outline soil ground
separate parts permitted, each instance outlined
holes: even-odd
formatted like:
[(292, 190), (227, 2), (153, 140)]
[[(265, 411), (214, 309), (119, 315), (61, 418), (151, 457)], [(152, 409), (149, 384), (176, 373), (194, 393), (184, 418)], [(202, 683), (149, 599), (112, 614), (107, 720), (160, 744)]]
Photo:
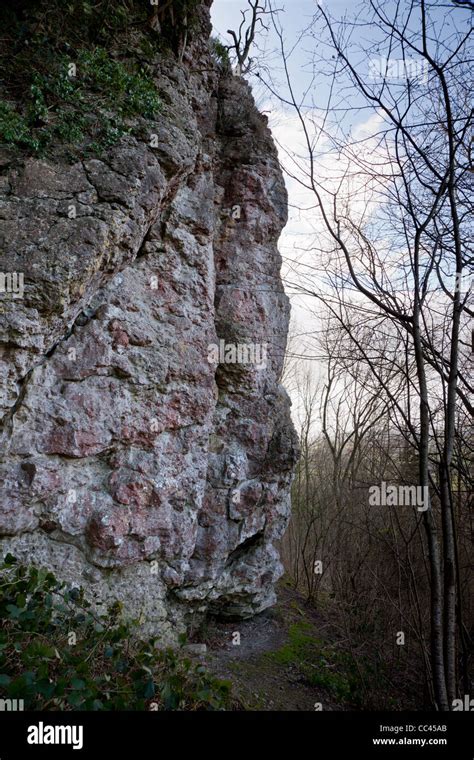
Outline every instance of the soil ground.
[[(199, 641), (207, 645), (207, 652), (203, 659), (208, 669), (217, 676), (232, 682), (234, 699), (240, 709), (267, 711), (312, 711), (319, 709), (334, 711), (351, 709), (334, 698), (329, 689), (314, 685), (306, 667), (302, 667), (308, 653), (303, 651), (311, 638), (322, 641), (327, 624), (321, 614), (305, 605), (304, 599), (295, 591), (283, 585), (278, 589), (278, 605), (246, 621), (230, 622), (210, 621), (200, 635)], [(303, 641), (295, 641), (295, 636), (300, 630), (304, 630)]]

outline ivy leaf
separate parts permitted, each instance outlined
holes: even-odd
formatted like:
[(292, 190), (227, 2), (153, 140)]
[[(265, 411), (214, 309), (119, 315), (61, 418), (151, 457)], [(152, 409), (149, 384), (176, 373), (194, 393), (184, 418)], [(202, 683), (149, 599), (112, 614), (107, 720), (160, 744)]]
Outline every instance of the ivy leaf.
[(85, 682), (81, 679), (74, 678), (71, 682), (71, 688), (74, 690), (83, 690), (86, 686)]
[(67, 700), (70, 705), (74, 707), (78, 706), (82, 703), (83, 699), (82, 695), (76, 692), (69, 695), (68, 694)]

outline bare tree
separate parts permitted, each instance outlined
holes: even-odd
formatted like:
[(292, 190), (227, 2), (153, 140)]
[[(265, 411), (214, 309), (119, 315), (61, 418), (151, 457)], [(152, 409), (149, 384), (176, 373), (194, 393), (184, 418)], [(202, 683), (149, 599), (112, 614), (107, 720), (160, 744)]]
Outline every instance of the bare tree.
[(226, 48), (235, 55), (237, 72), (241, 75), (246, 73), (250, 70), (252, 63), (250, 53), (255, 42), (258, 32), (262, 30), (268, 31), (269, 27), (264, 20), (266, 17), (271, 16), (274, 11), (269, 8), (268, 0), (247, 0), (249, 8), (241, 11), (242, 19), (240, 24), (237, 30), (228, 29), (227, 32), (232, 38), (233, 44)]
[[(471, 170), (469, 141), (474, 119), (469, 97), (469, 26), (454, 22), (449, 30), (445, 18), (434, 17), (425, 0), (400, 2), (392, 8), (377, 0), (371, 0), (355, 19), (335, 21), (324, 7), (320, 7), (306, 36), (319, 42), (312, 61), (313, 70), (331, 78), (330, 99), (323, 114), (317, 103), (306, 103), (296, 94), (289, 70), (282, 29), (274, 17), (274, 29), (279, 38), (287, 88), (280, 100), (295, 110), (306, 145), (306, 161), (287, 152), (287, 173), (314, 196), (318, 213), (320, 248), (317, 263), (338, 287), (332, 309), (384, 394), (391, 388), (383, 370), (404, 381), (402, 401), (390, 395), (397, 416), (417, 456), (419, 486), (428, 488), (432, 499), (422, 517), (430, 572), (431, 614), (431, 665), (436, 706), (448, 711), (458, 691), (457, 645), (467, 646), (462, 616), (457, 535), (453, 496), (458, 476), (454, 454), (459, 437), (456, 425), (461, 408), (471, 413), (468, 341), (462, 341), (472, 312), (468, 305), (469, 287), (463, 286), (468, 265), (472, 200), (468, 189)], [(343, 105), (354, 100), (345, 113), (372, 113), (364, 138), (356, 140), (346, 125)], [(328, 292), (305, 274), (300, 290), (328, 304)], [(330, 149), (341, 159), (339, 176), (325, 181), (325, 159)], [(369, 28), (375, 43), (358, 45), (353, 38), (359, 28)], [(356, 326), (364, 322), (373, 339), (363, 340)], [(396, 345), (401, 353), (384, 355), (383, 337), (389, 335), (386, 350)], [(447, 14), (460, 12), (452, 7)]]

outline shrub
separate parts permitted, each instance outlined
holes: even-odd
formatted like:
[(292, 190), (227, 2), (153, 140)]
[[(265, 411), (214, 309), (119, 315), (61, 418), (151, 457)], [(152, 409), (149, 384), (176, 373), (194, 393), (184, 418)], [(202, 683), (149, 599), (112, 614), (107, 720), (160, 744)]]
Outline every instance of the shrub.
[[(147, 0), (69, 0), (65, 3), (60, 0), (17, 0), (0, 5), (0, 24), (2, 31), (0, 42), (0, 66), (3, 72), (0, 84), (0, 142), (12, 147), (42, 155), (60, 152), (72, 158), (102, 151), (128, 133), (140, 135), (144, 129), (141, 119), (157, 119), (160, 103), (149, 66), (160, 53), (161, 37), (150, 29), (147, 20), (153, 8)], [(77, 66), (77, 76), (71, 75), (70, 64)]]
[(216, 37), (212, 37), (210, 42), (211, 44), (211, 49), (214, 55), (217, 60), (223, 67), (227, 69), (231, 67), (231, 62), (229, 52), (227, 47)]
[(135, 621), (125, 621), (118, 601), (103, 616), (94, 612), (82, 589), (72, 588), (58, 581), (50, 571), (20, 564), (8, 554), (0, 568), (0, 695), (7, 698), (23, 699), (25, 709), (40, 710), (223, 710), (229, 705), (230, 685), (209, 675), (203, 666), (185, 657), (180, 649), (157, 649), (155, 639), (139, 640), (131, 634)]
[(138, 124), (130, 126), (127, 120), (133, 117), (155, 118), (160, 110), (160, 101), (152, 79), (144, 69), (135, 69), (111, 58), (105, 48), (85, 49), (79, 51), (74, 62), (77, 68), (77, 76), (69, 76), (68, 67), (74, 61), (64, 56), (57, 57), (47, 73), (33, 72), (30, 86), (21, 112), (5, 101), (0, 101), (0, 140), (8, 145), (28, 149), (37, 154), (43, 154), (59, 143), (81, 148), (84, 153), (97, 153), (111, 146), (127, 133), (138, 130)]

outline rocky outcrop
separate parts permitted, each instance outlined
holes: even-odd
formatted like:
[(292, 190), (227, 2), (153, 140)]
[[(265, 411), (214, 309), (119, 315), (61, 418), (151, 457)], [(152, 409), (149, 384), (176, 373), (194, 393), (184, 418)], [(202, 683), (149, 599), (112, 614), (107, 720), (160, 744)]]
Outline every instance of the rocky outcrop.
[(3, 149), (0, 212), (2, 292), (0, 296), (1, 457), (0, 550), (54, 569), (59, 577), (90, 590), (101, 600), (121, 599), (130, 614), (140, 618), (145, 629), (169, 638), (203, 612), (231, 616), (249, 616), (271, 604), (281, 567), (276, 546), (289, 517), (289, 488), (297, 450), (287, 395), (279, 384), (290, 310), (279, 276), (278, 238), (286, 219), (286, 193), (271, 135), (245, 81), (222, 70), (209, 50), (208, 2), (200, 8), (201, 30), (180, 60), (170, 57), (154, 62), (154, 77), (164, 105), (158, 121), (149, 123), (147, 140), (126, 137), (104, 157), (67, 164), (30, 158), (22, 160)]

